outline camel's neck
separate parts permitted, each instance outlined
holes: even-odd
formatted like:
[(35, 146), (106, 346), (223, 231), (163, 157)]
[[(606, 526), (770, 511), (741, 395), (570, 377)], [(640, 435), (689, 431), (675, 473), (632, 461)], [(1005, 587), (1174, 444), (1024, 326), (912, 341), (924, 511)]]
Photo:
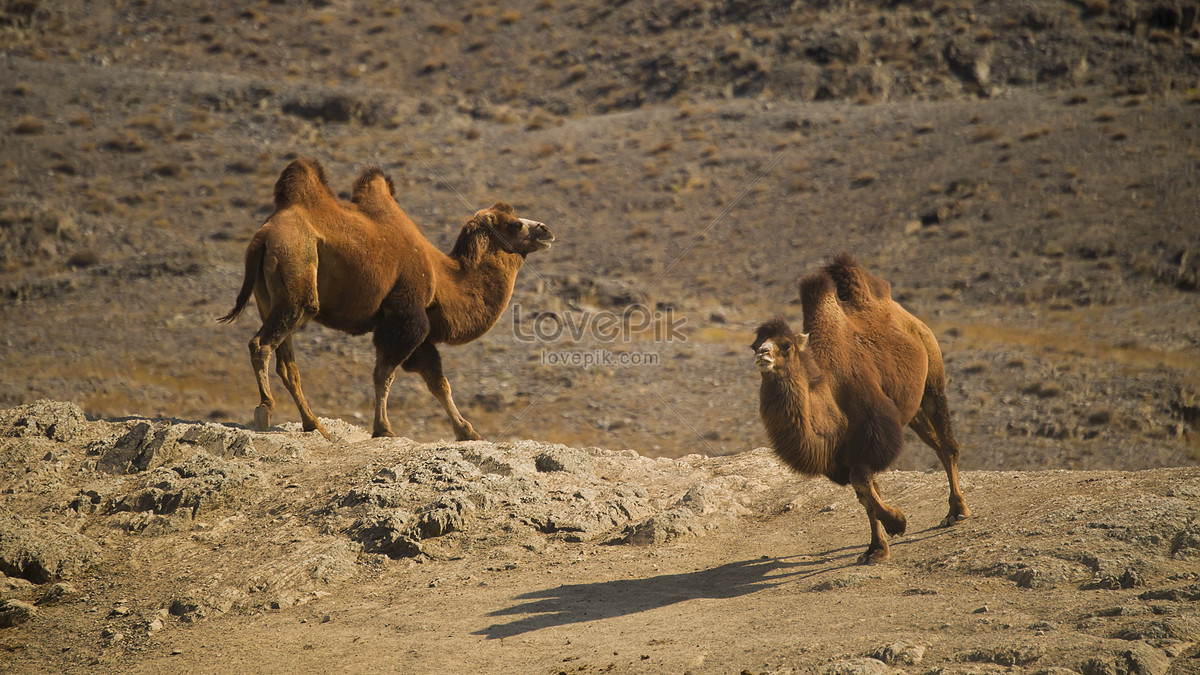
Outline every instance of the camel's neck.
[(513, 292), (516, 276), (523, 264), (523, 258), (519, 255), (501, 252), (489, 252), (477, 261), (471, 262), (449, 257), (445, 258), (443, 268), (445, 272), (436, 282), (434, 300), (438, 315), (434, 319), (431, 329), (435, 341), (453, 344), (461, 344), (478, 338), (493, 327), (505, 310)]
[(797, 472), (807, 475), (828, 475), (833, 468), (832, 461), (841, 430), (845, 424), (844, 418), (834, 402), (828, 385), (823, 383), (811, 389), (807, 382), (798, 382), (791, 378), (770, 375), (763, 377), (760, 394), (760, 411), (775, 453)]

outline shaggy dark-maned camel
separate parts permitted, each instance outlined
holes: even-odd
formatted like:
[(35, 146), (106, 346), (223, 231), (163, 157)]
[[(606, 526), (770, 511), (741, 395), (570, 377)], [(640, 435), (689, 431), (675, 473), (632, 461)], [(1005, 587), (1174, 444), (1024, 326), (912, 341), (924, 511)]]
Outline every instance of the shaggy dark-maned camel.
[(321, 163), (303, 157), (288, 164), (275, 185), (275, 210), (250, 241), (245, 255), (245, 277), (233, 310), (219, 320), (225, 324), (237, 318), (253, 293), (263, 324), (248, 345), (262, 401), (253, 414), (258, 429), (268, 429), (274, 408), (267, 367), (273, 352), (277, 358), (277, 372), (297, 404), (304, 429), (329, 435), (304, 399), (291, 335), (310, 320), (355, 335), (372, 331), (376, 354), (374, 373), (374, 436), (393, 436), (385, 407), (396, 368), (419, 373), (448, 416), (458, 440), (477, 440), (481, 438), (455, 407), (435, 343), (464, 344), (485, 334), (504, 312), (527, 253), (548, 248), (555, 238), (544, 224), (516, 217), (510, 205), (500, 202), (475, 214), (463, 227), (448, 256), (434, 247), (396, 203), (394, 186), (379, 168), (367, 168), (355, 182), (350, 203), (338, 199), (330, 189)]
[(892, 299), (889, 284), (865, 270), (845, 252), (824, 268), (800, 281), (804, 332), (796, 335), (783, 317), (776, 317), (759, 326), (753, 348), (761, 375), (760, 413), (775, 453), (796, 472), (811, 476), (822, 475), (841, 485), (851, 484), (870, 518), (871, 543), (858, 562), (871, 563), (888, 559), (889, 548), (883, 533), (902, 534), (907, 526), (904, 514), (880, 500), (874, 475), (890, 466), (903, 446), (903, 425), (908, 424), (937, 454), (948, 476), (950, 509), (941, 525), (950, 526), (970, 515), (959, 485), (957, 466), (960, 451), (951, 428), (942, 355), (932, 331)]

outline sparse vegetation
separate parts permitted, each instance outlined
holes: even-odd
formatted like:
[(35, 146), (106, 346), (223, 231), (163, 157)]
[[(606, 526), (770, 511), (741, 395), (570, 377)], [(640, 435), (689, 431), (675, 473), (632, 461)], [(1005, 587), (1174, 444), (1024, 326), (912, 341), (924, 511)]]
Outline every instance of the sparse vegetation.
[(29, 135), (42, 133), (45, 128), (44, 122), (40, 119), (32, 116), (27, 115), (22, 117), (13, 125), (12, 129), (13, 133), (24, 135)]

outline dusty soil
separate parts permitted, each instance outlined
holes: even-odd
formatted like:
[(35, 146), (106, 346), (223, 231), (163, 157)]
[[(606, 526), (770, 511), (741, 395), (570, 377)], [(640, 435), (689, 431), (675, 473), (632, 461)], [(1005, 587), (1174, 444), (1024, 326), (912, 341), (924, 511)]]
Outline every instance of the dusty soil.
[[(9, 423), (25, 440), (3, 440), (1, 533), (21, 561), (45, 539), (44, 570), (8, 561), (6, 599), (35, 602), (62, 581), (76, 591), (38, 605), (36, 617), (0, 634), (18, 670), (217, 670), (236, 657), (245, 669), (480, 670), (762, 672), (818, 669), (873, 653), (907, 671), (1069, 668), (1078, 672), (1165, 672), (1194, 665), (1194, 494), (1200, 449), (1200, 39), (1197, 3), (1172, 0), (794, 3), (672, 0), (395, 3), (367, 0), (167, 3), (0, 1), (0, 407), (66, 400), (34, 415), (75, 419), (79, 435)], [(258, 400), (244, 346), (259, 324), (250, 316), (218, 327), (240, 284), (243, 247), (271, 208), (271, 187), (284, 165), (300, 153), (320, 159), (343, 195), (363, 165), (378, 164), (395, 180), (399, 202), (443, 250), (471, 212), (501, 198), (555, 230), (555, 248), (529, 257), (509, 310), (487, 337), (442, 352), (460, 409), (495, 446), (446, 444), (450, 425), (416, 378), (399, 376), (391, 398), (392, 425), (409, 440), (369, 441), (371, 342), (311, 326), (296, 339), (308, 399), (340, 436), (320, 444), (288, 430), (258, 435), (242, 429)], [(754, 325), (777, 312), (798, 321), (795, 280), (844, 249), (855, 254), (940, 336), (974, 520), (938, 531), (945, 491), (935, 458), (914, 437), (884, 487), (913, 523), (888, 564), (863, 570), (850, 565), (867, 538), (857, 503), (832, 485), (786, 476), (764, 450), (750, 345)], [(450, 502), (438, 504), (437, 480), (399, 491), (425, 460), (458, 468)], [(926, 649), (918, 665), (876, 651), (900, 640)], [(285, 398), (276, 421), (298, 419)]]
[(848, 489), (786, 473), (765, 448), (720, 459), (693, 455), (676, 459), (524, 441), (421, 444), (402, 439), (369, 439), (365, 430), (329, 419), (333, 443), (291, 429), (257, 433), (230, 426), (137, 419), (88, 421), (75, 405), (44, 402), (0, 412), (0, 571), (0, 623), (22, 610), (33, 613), (0, 633), (7, 672), (592, 672), (793, 673), (971, 672), (1196, 673), (1200, 665), (1200, 470), (965, 472), (963, 486), (976, 517), (941, 530), (947, 491), (939, 472), (890, 472), (880, 482), (887, 499), (908, 513), (910, 532), (893, 540), (892, 560), (868, 567), (854, 564), (868, 537), (865, 515)]

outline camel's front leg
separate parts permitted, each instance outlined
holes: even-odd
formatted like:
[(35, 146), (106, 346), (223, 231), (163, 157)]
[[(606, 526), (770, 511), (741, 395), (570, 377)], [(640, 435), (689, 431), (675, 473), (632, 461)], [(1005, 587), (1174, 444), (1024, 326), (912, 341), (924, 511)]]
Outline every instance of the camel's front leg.
[(902, 534), (906, 528), (906, 518), (901, 512), (882, 502), (879, 496), (873, 476), (853, 476), (851, 480), (858, 499), (866, 511), (870, 521), (871, 533), (871, 541), (866, 551), (858, 559), (859, 564), (868, 564), (887, 560), (889, 556), (889, 547), (883, 531), (890, 535)]
[(397, 365), (395, 361), (387, 357), (381, 349), (377, 354), (377, 359), (373, 375), (375, 403), (373, 427), (372, 432), (373, 437), (394, 437), (387, 415), (387, 402)]
[(890, 554), (888, 544), (884, 536), (883, 529), (873, 507), (868, 498), (855, 486), (858, 499), (865, 509), (869, 519), (871, 531), (871, 541), (866, 551), (860, 555), (857, 562), (861, 564), (870, 564), (887, 560)]
[(406, 371), (420, 373), (429, 390), (440, 403), (451, 422), (457, 440), (484, 440), (461, 415), (452, 398), (450, 385), (443, 372), (440, 355), (435, 346), (428, 342), (423, 342), (402, 365)]

